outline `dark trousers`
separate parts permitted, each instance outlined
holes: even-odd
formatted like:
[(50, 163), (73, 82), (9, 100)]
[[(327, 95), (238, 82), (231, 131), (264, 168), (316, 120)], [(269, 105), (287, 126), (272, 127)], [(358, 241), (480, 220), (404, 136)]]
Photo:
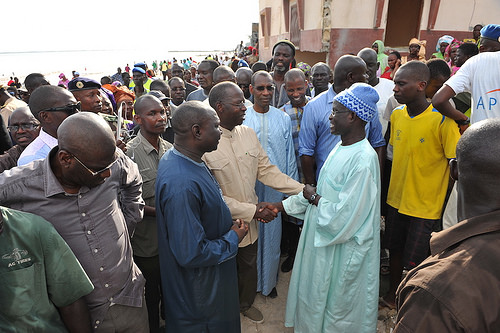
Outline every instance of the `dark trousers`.
[(290, 256), (295, 257), (296, 252), (300, 236), (300, 227), (296, 222), (302, 221), (282, 213), (282, 230), (281, 249), (281, 253)]
[(160, 271), (159, 256), (149, 257), (144, 257), (134, 256), (134, 261), (142, 272), (146, 280), (145, 287), (145, 297), (147, 308), (150, 331), (151, 333), (155, 333), (159, 332), (160, 311), (159, 308), (162, 296), (161, 287), (161, 276)]
[(244, 312), (252, 306), (256, 295), (257, 287), (257, 260), (258, 240), (255, 243), (238, 249), (237, 260), (238, 280), (240, 312)]

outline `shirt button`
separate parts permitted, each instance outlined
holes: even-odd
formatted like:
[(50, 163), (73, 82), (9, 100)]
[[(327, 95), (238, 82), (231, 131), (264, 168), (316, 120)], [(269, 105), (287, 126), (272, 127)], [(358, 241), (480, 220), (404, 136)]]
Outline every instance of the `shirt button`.
[(86, 216), (86, 213), (84, 213), (80, 214), (84, 217)]
[(113, 297), (110, 297), (109, 300), (111, 303), (113, 301)]
[(109, 287), (109, 284), (105, 283), (107, 284), (103, 285), (107, 288)]
[(98, 249), (94, 249), (94, 253), (97, 253), (98, 251)]
[(105, 269), (102, 267), (100, 267), (99, 270), (102, 271)]
[(97, 324), (100, 324), (100, 321), (98, 320), (97, 319), (95, 323)]
[(82, 195), (77, 196), (81, 199), (82, 197)]
[(89, 231), (88, 229), (87, 234), (89, 234), (90, 236), (91, 232), (90, 229)]

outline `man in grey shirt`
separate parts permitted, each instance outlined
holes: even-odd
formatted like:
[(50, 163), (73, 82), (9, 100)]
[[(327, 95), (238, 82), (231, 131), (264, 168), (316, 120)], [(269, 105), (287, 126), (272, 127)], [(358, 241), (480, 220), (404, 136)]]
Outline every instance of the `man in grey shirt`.
[(0, 174), (0, 205), (39, 215), (51, 222), (73, 251), (95, 287), (94, 291), (85, 297), (91, 315), (92, 325), (95, 332), (119, 331), (124, 332), (149, 332), (146, 306), (143, 297), (145, 279), (133, 260), (130, 239), (136, 224), (142, 219), (144, 203), (141, 197), (142, 180), (136, 165), (116, 147), (113, 135), (107, 122), (96, 114), (86, 112), (73, 115), (62, 122), (57, 131), (59, 145), (53, 148), (46, 159), (38, 160), (21, 167), (17, 167)]

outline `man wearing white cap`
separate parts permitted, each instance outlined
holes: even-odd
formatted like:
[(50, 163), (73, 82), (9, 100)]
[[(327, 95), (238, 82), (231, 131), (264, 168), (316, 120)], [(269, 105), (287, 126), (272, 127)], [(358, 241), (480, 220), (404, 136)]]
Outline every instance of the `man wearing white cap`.
[(288, 294), (285, 322), (285, 326), (294, 328), (295, 332), (372, 332), (376, 331), (378, 305), (380, 230), (380, 170), (376, 153), (366, 138), (365, 124), (378, 115), (376, 103), (379, 99), (377, 92), (366, 83), (357, 83), (335, 96), (332, 113), (329, 118), (331, 134), (340, 135), (341, 140), (332, 150), (320, 171), (317, 188), (307, 184), (303, 192), (273, 205), (291, 215), (305, 220), (298, 247)]

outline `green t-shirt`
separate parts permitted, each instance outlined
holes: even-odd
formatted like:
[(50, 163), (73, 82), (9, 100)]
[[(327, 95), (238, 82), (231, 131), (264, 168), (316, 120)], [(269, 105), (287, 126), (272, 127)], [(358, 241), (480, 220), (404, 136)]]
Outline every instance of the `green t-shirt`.
[(38, 216), (0, 206), (0, 213), (3, 220), (3, 231), (0, 236), (0, 332), (67, 332), (58, 311), (57, 307), (67, 306), (93, 290), (93, 286), (80, 264), (66, 243), (49, 222)]

